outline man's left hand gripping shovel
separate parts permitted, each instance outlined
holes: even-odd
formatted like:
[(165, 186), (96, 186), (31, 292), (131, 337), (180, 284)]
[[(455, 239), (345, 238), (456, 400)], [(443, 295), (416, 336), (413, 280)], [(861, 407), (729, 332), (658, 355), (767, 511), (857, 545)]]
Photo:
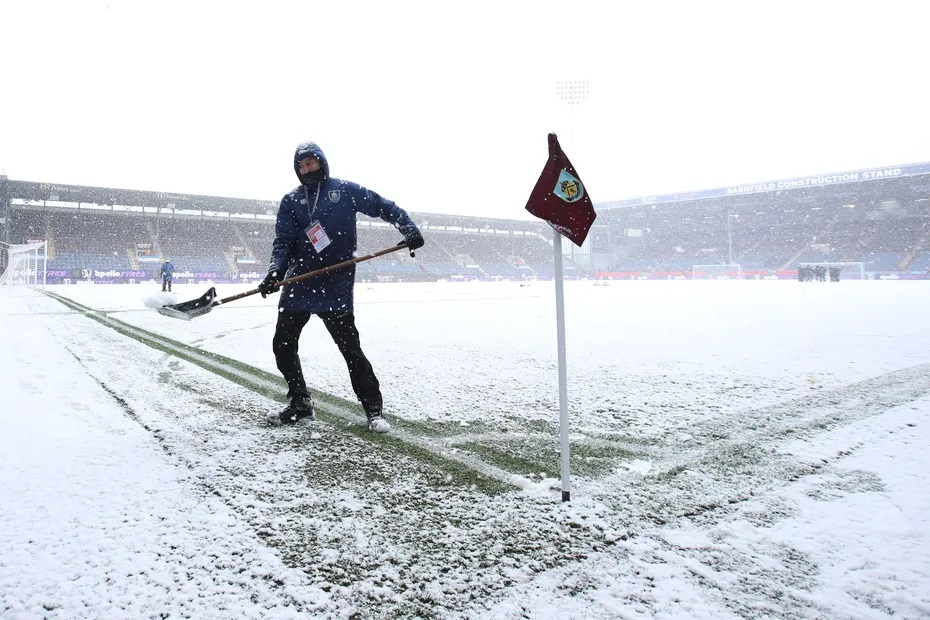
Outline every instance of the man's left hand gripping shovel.
[[(205, 294), (197, 299), (177, 304), (167, 305), (155, 309), (162, 315), (183, 320), (190, 320), (208, 313), (215, 307), (224, 304), (259, 293), (259, 289), (254, 289), (218, 300), (215, 287), (211, 287)], [(320, 269), (279, 281), (278, 286), (283, 286), (334, 271), (393, 252), (406, 248), (406, 241), (397, 245), (374, 253), (358, 257)]]

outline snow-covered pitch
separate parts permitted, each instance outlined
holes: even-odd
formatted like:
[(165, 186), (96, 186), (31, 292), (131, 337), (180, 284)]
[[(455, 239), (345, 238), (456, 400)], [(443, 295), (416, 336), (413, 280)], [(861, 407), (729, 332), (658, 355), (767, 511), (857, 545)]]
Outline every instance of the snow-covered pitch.
[[(189, 322), (164, 317), (147, 306), (197, 298), (208, 286), (177, 284), (171, 297), (156, 284), (0, 288), (0, 618), (388, 618), (913, 618), (930, 616), (930, 296), (930, 282), (635, 281), (565, 283), (573, 480), (572, 502), (559, 502), (558, 402), (553, 283), (357, 284), (356, 311), (363, 346), (380, 378), (394, 433), (378, 437), (364, 430), (341, 357), (318, 320), (312, 320), (299, 343), (305, 374), (316, 393), (320, 418), (310, 426), (271, 428), (263, 420), (283, 395), (271, 351), (276, 298), (247, 297)], [(217, 285), (221, 298), (245, 287)]]

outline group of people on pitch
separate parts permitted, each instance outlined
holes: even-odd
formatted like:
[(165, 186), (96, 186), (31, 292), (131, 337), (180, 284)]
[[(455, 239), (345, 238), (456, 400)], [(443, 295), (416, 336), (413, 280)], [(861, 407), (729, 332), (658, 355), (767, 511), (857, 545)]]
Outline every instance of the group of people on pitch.
[(810, 282), (812, 281), (825, 282), (829, 274), (829, 282), (839, 282), (840, 278), (841, 268), (837, 266), (813, 265), (801, 265), (798, 269), (798, 280), (801, 282)]

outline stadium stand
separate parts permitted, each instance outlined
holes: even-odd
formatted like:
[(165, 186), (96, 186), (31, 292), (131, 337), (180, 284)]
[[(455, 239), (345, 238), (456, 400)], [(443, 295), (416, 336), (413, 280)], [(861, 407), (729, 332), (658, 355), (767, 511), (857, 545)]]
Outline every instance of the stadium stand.
[[(103, 188), (41, 184), (4, 180), (5, 212), (3, 235), (7, 242), (19, 243), (27, 239), (49, 239), (49, 282), (88, 280), (114, 282), (153, 278), (165, 258), (172, 258), (178, 281), (249, 281), (262, 278), (273, 240), (276, 203), (216, 197), (192, 196)], [(412, 214), (430, 240), (413, 258), (402, 252), (357, 266), (362, 281), (415, 281), (536, 278), (551, 275), (552, 249), (548, 225), (536, 221), (500, 220), (431, 214)], [(398, 243), (402, 238), (390, 224), (359, 215), (358, 252), (363, 255)], [(590, 273), (569, 256), (566, 271), (571, 278)]]
[[(765, 278), (795, 278), (801, 264), (861, 263), (867, 277), (929, 278), (930, 270), (930, 162), (603, 203), (596, 205), (598, 218), (583, 248), (563, 242), (567, 278), (689, 278), (697, 265), (719, 265), (726, 277)], [(0, 241), (11, 243), (46, 239), (49, 243), (49, 270), (62, 279), (97, 279), (117, 281), (152, 277), (164, 258), (171, 257), (180, 279), (222, 281), (253, 280), (262, 277), (273, 239), (277, 202), (17, 181), (0, 177)], [(549, 279), (553, 277), (551, 230), (542, 222), (412, 212), (428, 241), (413, 259), (402, 252), (357, 266), (362, 281), (495, 280)], [(359, 216), (358, 254), (362, 255), (398, 243), (401, 235), (382, 221)]]
[(768, 182), (748, 185), (596, 204), (599, 224), (606, 224), (611, 231), (610, 250), (595, 267), (599, 277), (639, 277), (686, 278), (694, 265), (713, 264), (739, 264), (744, 277), (796, 277), (800, 263), (863, 263), (867, 277), (927, 278), (930, 259), (923, 250), (930, 249), (930, 162), (888, 168), (864, 170)]

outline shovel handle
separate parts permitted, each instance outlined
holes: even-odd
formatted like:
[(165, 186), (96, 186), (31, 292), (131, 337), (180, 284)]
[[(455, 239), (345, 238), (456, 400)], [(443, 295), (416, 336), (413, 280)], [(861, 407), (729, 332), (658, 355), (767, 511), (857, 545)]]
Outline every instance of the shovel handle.
[[(354, 258), (323, 268), (283, 280), (278, 283), (279, 287), (305, 280), (310, 278), (348, 267), (352, 265), (403, 249), (407, 247), (406, 242), (402, 242), (397, 245), (366, 255)], [(242, 298), (262, 292), (257, 288), (215, 301), (215, 305), (225, 304)]]

